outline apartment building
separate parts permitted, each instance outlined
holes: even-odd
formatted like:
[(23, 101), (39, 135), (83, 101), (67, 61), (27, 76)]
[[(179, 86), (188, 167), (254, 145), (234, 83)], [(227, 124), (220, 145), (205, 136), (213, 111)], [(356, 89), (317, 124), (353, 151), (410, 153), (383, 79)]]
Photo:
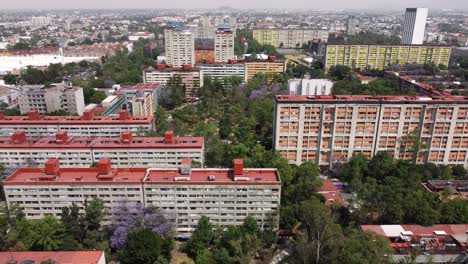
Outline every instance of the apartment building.
[(451, 47), (447, 46), (421, 45), (373, 45), (351, 44), (327, 44), (325, 48), (324, 64), (327, 71), (333, 66), (340, 65), (345, 65), (355, 69), (376, 69), (383, 70), (386, 66), (393, 65), (420, 64), (434, 63), (437, 65), (442, 64), (448, 67), (451, 51)]
[(140, 131), (151, 130), (154, 128), (154, 120), (152, 115), (141, 116), (131, 115), (125, 110), (121, 110), (118, 115), (106, 116), (95, 116), (92, 111), (87, 110), (83, 112), (83, 116), (47, 116), (41, 115), (36, 111), (29, 112), (27, 116), (5, 116), (4, 112), (0, 110), (0, 137), (9, 137), (18, 131), (24, 131), (26, 136), (35, 138), (48, 137), (53, 137), (60, 131), (67, 131), (68, 135), (74, 137), (119, 137), (124, 131), (129, 131), (135, 134)]
[(275, 149), (291, 163), (298, 164), (308, 160), (315, 161), (322, 167), (331, 167), (335, 164), (348, 161), (354, 154), (361, 153), (370, 158), (379, 152), (387, 152), (395, 158), (423, 163), (430, 162), (437, 164), (448, 164), (468, 166), (467, 154), (468, 148), (468, 96), (380, 96), (362, 95), (308, 96), (278, 95), (276, 99), (274, 138)]
[(245, 82), (251, 81), (256, 74), (264, 74), (268, 76), (268, 80), (271, 81), (273, 80), (273, 74), (283, 74), (286, 70), (286, 64), (284, 60), (277, 59), (275, 56), (271, 56), (266, 60), (257, 60), (245, 61)]
[(132, 167), (136, 166), (149, 167), (155, 166), (160, 167), (170, 167), (178, 165), (181, 159), (189, 158), (204, 165), (204, 141), (202, 137), (174, 137), (173, 131), (167, 131), (164, 137), (133, 137), (131, 132), (123, 132), (121, 137), (104, 137), (100, 138), (84, 137), (71, 137), (64, 131), (57, 133), (55, 137), (33, 138), (27, 138), (24, 131), (17, 131), (10, 137), (0, 137), (0, 163), (12, 168), (25, 167), (33, 167), (44, 163), (47, 159), (58, 158), (64, 167), (75, 167), (79, 168), (88, 167), (102, 158), (111, 158), (115, 167)]
[(229, 27), (221, 27), (214, 33), (214, 44), (215, 62), (225, 63), (231, 60), (235, 59), (234, 50), (234, 34)]
[(18, 102), (21, 114), (26, 114), (31, 111), (35, 110), (42, 114), (62, 110), (74, 114), (82, 115), (85, 108), (83, 90), (81, 87), (69, 87), (62, 84), (52, 87), (46, 87), (42, 85), (28, 85), (19, 87)]
[(253, 29), (253, 38), (261, 44), (268, 44), (273, 46), (277, 48), (301, 48), (303, 44), (307, 44), (310, 40), (319, 40), (327, 42), (329, 33), (327, 30), (305, 29)]
[(203, 77), (209, 77), (211, 80), (224, 82), (224, 78), (235, 77), (241, 79), (243, 83), (245, 79), (245, 66), (243, 62), (239, 62), (235, 60), (231, 60), (227, 63), (223, 63), (201, 64), (196, 64), (196, 67), (200, 69), (203, 73)]
[(195, 62), (194, 49), (195, 40), (194, 35), (189, 28), (181, 27), (177, 27), (173, 28), (168, 28), (164, 30), (165, 37), (165, 41), (166, 63), (173, 67), (180, 67), (186, 64), (193, 66)]
[(327, 95), (331, 94), (332, 86), (333, 88), (333, 83), (331, 80), (323, 79), (290, 79), (288, 82), (288, 91), (290, 95)]
[(169, 83), (175, 76), (179, 76), (181, 79), (181, 81), (185, 88), (185, 94), (187, 100), (193, 100), (198, 94), (199, 88), (203, 86), (203, 72), (199, 68), (195, 68), (187, 64), (180, 67), (168, 67), (164, 64), (159, 64), (154, 68), (150, 68), (143, 71), (143, 78), (145, 83), (152, 84), (158, 84), (165, 85)]
[(210, 217), (210, 222), (223, 226), (240, 225), (245, 217), (252, 216), (256, 219), (261, 229), (269, 227), (276, 229), (278, 225), (278, 217), (281, 193), (281, 182), (277, 169), (244, 169), (242, 160), (234, 160), (234, 169), (191, 169), (189, 159), (182, 160), (180, 168), (167, 169), (157, 168), (113, 168), (109, 159), (100, 159), (96, 168), (61, 168), (58, 159), (52, 159), (45, 162), (45, 168), (21, 168), (8, 177), (4, 182), (4, 189), (8, 206), (19, 205), (28, 219), (38, 219), (50, 215), (59, 217), (63, 207), (75, 202), (83, 213), (85, 199), (99, 198), (103, 200), (106, 210), (104, 224), (108, 224), (112, 209), (123, 205), (140, 203), (145, 206), (155, 206), (173, 215), (177, 236), (182, 237), (188, 236), (194, 230), (199, 219), (204, 215)]
[(144, 93), (139, 96), (133, 98), (129, 101), (127, 103), (127, 109), (129, 109), (133, 114), (138, 115), (149, 115), (153, 114), (155, 110), (154, 105), (153, 96), (149, 93)]
[(127, 102), (126, 107), (129, 112), (134, 115), (145, 115), (140, 111), (134, 112), (131, 104), (129, 103), (132, 101), (140, 102), (142, 103), (137, 105), (140, 107), (144, 107), (144, 105), (149, 104), (146, 112), (152, 115), (157, 107), (157, 103), (159, 95), (161, 91), (160, 84), (142, 83), (134, 85), (127, 85), (119, 86), (118, 90), (113, 94), (118, 95), (122, 95), (126, 97)]

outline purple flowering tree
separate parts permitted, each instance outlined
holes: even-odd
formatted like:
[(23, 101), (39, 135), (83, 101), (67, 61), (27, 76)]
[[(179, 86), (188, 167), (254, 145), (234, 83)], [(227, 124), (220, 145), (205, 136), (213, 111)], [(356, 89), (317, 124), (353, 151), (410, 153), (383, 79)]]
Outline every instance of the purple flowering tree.
[(123, 202), (120, 206), (115, 208), (111, 211), (112, 215), (112, 220), (111, 229), (113, 233), (110, 240), (112, 248), (120, 249), (124, 248), (126, 244), (127, 236), (130, 232), (144, 228), (150, 228), (161, 236), (165, 238), (169, 237), (172, 229), (173, 229), (174, 219), (173, 215), (163, 210), (153, 207), (143, 207), (141, 203)]

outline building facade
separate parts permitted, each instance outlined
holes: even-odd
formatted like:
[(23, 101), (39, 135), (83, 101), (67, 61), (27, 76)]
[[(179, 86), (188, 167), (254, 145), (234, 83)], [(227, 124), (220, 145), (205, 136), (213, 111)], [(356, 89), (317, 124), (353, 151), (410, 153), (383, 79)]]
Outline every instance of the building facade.
[(245, 67), (244, 63), (239, 62), (232, 60), (228, 63), (223, 63), (201, 64), (196, 64), (196, 67), (200, 69), (203, 73), (203, 77), (209, 77), (211, 80), (224, 82), (225, 78), (235, 77), (240, 79), (243, 83), (245, 80)]
[(36, 251), (22, 251), (16, 252), (10, 251), (12, 252), (0, 252), (0, 263), (50, 263), (52, 259), (56, 263), (76, 263), (99, 264), (106, 264), (105, 253), (104, 251), (44, 251), (40, 252)]
[(253, 29), (253, 38), (261, 44), (268, 44), (273, 46), (276, 48), (302, 48), (302, 45), (307, 43), (312, 40), (320, 40), (326, 42), (328, 41), (328, 36), (329, 32), (327, 30), (309, 29)]
[(161, 91), (160, 84), (138, 83), (140, 84), (132, 85), (119, 86), (118, 90), (113, 94), (120, 95), (124, 95), (126, 100), (126, 108), (130, 114), (137, 115), (147, 115), (143, 114), (145, 111), (138, 111), (134, 112), (131, 103), (132, 101), (137, 103), (138, 108), (146, 106), (146, 111), (150, 115), (154, 115), (153, 114), (157, 107), (157, 103), (159, 95)]
[(195, 39), (193, 33), (189, 30), (191, 29), (180, 27), (175, 28), (165, 29), (165, 41), (166, 63), (173, 67), (180, 67), (186, 64), (193, 66), (195, 62), (194, 47), (195, 43)]
[(61, 168), (58, 160), (52, 159), (45, 162), (45, 168), (23, 168), (16, 171), (3, 182), (8, 206), (19, 205), (28, 219), (38, 219), (49, 215), (60, 217), (63, 206), (70, 206), (74, 201), (80, 208), (81, 213), (84, 209), (84, 203), (86, 199), (98, 198), (103, 200), (106, 211), (104, 224), (110, 223), (112, 209), (127, 204), (141, 204), (146, 207), (155, 206), (173, 215), (176, 235), (181, 237), (188, 236), (196, 227), (198, 220), (204, 215), (209, 217), (211, 222), (222, 226), (241, 225), (245, 217), (251, 216), (256, 219), (261, 229), (268, 228), (277, 229), (281, 192), (281, 181), (276, 169), (244, 169), (242, 160), (234, 160), (234, 169), (191, 169), (189, 160), (183, 160), (180, 168), (169, 169), (153, 168), (112, 168), (110, 159), (101, 159), (95, 168)]
[(235, 59), (234, 50), (234, 35), (232, 31), (228, 28), (220, 28), (215, 32), (214, 39), (214, 44), (215, 62), (223, 63), (227, 63), (230, 59), (231, 60)]
[(53, 137), (60, 131), (67, 131), (68, 135), (74, 137), (119, 137), (124, 131), (129, 131), (135, 134), (140, 131), (146, 131), (154, 129), (154, 121), (152, 115), (142, 116), (129, 115), (126, 110), (121, 110), (118, 115), (106, 116), (95, 116), (92, 111), (85, 111), (82, 116), (45, 116), (41, 115), (36, 111), (32, 111), (26, 116), (6, 116), (0, 110), (0, 137), (9, 137), (18, 131), (24, 131), (27, 137), (33, 137), (37, 138), (46, 137)]
[(188, 100), (193, 100), (198, 94), (199, 88), (203, 86), (203, 72), (198, 68), (194, 68), (187, 64), (180, 67), (167, 67), (163, 64), (159, 64), (156, 68), (147, 69), (143, 71), (143, 78), (145, 83), (152, 84), (156, 83), (157, 84), (166, 85), (176, 76), (180, 77), (181, 83), (184, 85), (186, 98)]
[(336, 164), (348, 161), (354, 155), (360, 153), (370, 158), (380, 152), (387, 152), (395, 158), (423, 163), (430, 162), (437, 164), (448, 164), (468, 166), (467, 154), (468, 148), (468, 97), (458, 96), (381, 96), (359, 95), (313, 96), (294, 96), (282, 95), (276, 97), (274, 140), (275, 149), (291, 163), (298, 164), (309, 160), (314, 161), (322, 167), (331, 167)]
[(290, 79), (288, 82), (288, 91), (290, 95), (330, 95), (332, 90), (333, 84), (332, 80), (322, 79)]
[(101, 138), (83, 137), (69, 137), (67, 132), (58, 132), (55, 137), (33, 138), (27, 138), (23, 131), (17, 131), (10, 137), (0, 137), (0, 163), (12, 168), (27, 167), (33, 167), (43, 163), (49, 159), (58, 158), (64, 167), (76, 167), (81, 168), (88, 167), (103, 158), (111, 158), (115, 167), (131, 167), (135, 166), (148, 167), (172, 167), (178, 165), (181, 159), (189, 158), (204, 165), (204, 141), (202, 137), (174, 137), (173, 131), (167, 131), (164, 137), (133, 137), (131, 132), (124, 132), (120, 137), (105, 137)]
[(268, 60), (257, 60), (245, 61), (245, 82), (251, 81), (256, 74), (263, 74), (268, 75), (268, 81), (272, 81), (274, 74), (283, 74), (286, 70), (286, 64), (284, 60), (280, 60), (273, 56), (269, 56)]
[(428, 14), (428, 8), (407, 8), (406, 11), (403, 25), (402, 40), (402, 44), (411, 45), (419, 45), (423, 44), (425, 34), (426, 22)]
[(327, 71), (333, 66), (340, 65), (345, 65), (355, 69), (376, 69), (383, 70), (386, 66), (395, 65), (417, 64), (421, 65), (431, 63), (448, 66), (451, 53), (451, 47), (447, 46), (413, 45), (372, 45), (350, 44), (328, 44), (325, 49), (324, 64)]
[(33, 110), (37, 111), (41, 114), (62, 110), (74, 114), (82, 115), (85, 108), (83, 90), (81, 87), (68, 87), (64, 85), (61, 85), (50, 87), (28, 85), (20, 87), (20, 91), (18, 95), (18, 103), (21, 114), (26, 114)]

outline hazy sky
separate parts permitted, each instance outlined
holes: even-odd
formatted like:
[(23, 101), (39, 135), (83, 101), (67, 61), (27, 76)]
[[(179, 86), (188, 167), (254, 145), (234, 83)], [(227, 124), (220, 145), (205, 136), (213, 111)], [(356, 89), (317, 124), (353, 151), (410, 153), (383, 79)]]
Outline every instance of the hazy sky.
[(402, 9), (406, 7), (420, 7), (461, 9), (468, 10), (468, 0), (2, 0), (1, 8), (203, 8), (218, 7), (224, 5), (228, 5), (235, 8), (266, 8), (270, 7), (279, 8), (323, 9), (339, 9), (344, 8), (367, 9)]

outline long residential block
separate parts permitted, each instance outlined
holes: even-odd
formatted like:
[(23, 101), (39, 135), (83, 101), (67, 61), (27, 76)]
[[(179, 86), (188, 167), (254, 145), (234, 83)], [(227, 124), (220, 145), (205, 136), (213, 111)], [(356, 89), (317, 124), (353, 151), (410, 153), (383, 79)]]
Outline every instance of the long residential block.
[(155, 166), (160, 167), (170, 167), (178, 165), (181, 159), (189, 158), (204, 165), (204, 137), (174, 137), (173, 131), (167, 131), (164, 137), (133, 137), (131, 132), (124, 132), (120, 137), (104, 137), (100, 138), (86, 137), (69, 137), (65, 131), (57, 133), (55, 137), (33, 138), (27, 138), (24, 131), (17, 131), (10, 137), (0, 137), (0, 163), (12, 168), (27, 167), (34, 167), (52, 158), (59, 159), (64, 167), (74, 167), (78, 168), (89, 167), (102, 158), (111, 158), (115, 167), (132, 167), (136, 166), (147, 167)]
[(38, 219), (49, 215), (59, 217), (64, 206), (69, 206), (74, 202), (79, 206), (82, 213), (86, 199), (98, 198), (103, 200), (106, 208), (105, 224), (109, 224), (115, 207), (140, 204), (146, 207), (154, 206), (163, 210), (173, 219), (178, 236), (187, 236), (194, 230), (201, 216), (209, 216), (211, 223), (223, 226), (240, 225), (247, 216), (254, 217), (261, 228), (277, 228), (281, 191), (281, 182), (277, 169), (244, 169), (242, 160), (234, 160), (234, 169), (192, 169), (190, 159), (183, 159), (180, 168), (112, 168), (110, 159), (101, 159), (95, 168), (60, 168), (57, 158), (46, 161), (44, 168), (23, 168), (16, 171), (4, 181), (4, 189), (8, 206), (19, 205), (28, 219)]
[(126, 110), (120, 110), (119, 115), (105, 116), (95, 116), (92, 111), (85, 111), (82, 116), (45, 116), (41, 115), (36, 111), (32, 111), (26, 116), (6, 116), (3, 111), (0, 111), (0, 137), (9, 137), (17, 131), (24, 131), (27, 137), (51, 137), (60, 131), (67, 131), (69, 136), (80, 137), (118, 137), (122, 133), (126, 131), (130, 131), (135, 134), (141, 131), (152, 130), (154, 126), (153, 116), (143, 116), (129, 115)]
[(329, 167), (349, 160), (354, 154), (361, 153), (370, 158), (380, 152), (387, 152), (395, 158), (423, 163), (430, 162), (437, 164), (451, 164), (468, 166), (468, 96), (437, 95), (427, 96), (388, 96), (354, 95), (304, 96), (278, 95), (276, 99), (274, 142), (275, 147), (290, 163), (299, 164), (309, 160), (317, 162), (321, 167)]
[(261, 44), (266, 44), (274, 46), (276, 48), (302, 48), (302, 45), (307, 43), (312, 40), (320, 40), (324, 42), (327, 42), (329, 34), (328, 30), (310, 29), (253, 29), (253, 38)]
[(327, 71), (333, 66), (340, 65), (345, 65), (355, 69), (376, 69), (383, 70), (386, 66), (393, 65), (419, 64), (420, 65), (432, 63), (437, 65), (442, 64), (448, 67), (451, 53), (451, 47), (447, 46), (429, 45), (400, 45), (356, 44), (327, 44), (325, 49), (324, 64)]

